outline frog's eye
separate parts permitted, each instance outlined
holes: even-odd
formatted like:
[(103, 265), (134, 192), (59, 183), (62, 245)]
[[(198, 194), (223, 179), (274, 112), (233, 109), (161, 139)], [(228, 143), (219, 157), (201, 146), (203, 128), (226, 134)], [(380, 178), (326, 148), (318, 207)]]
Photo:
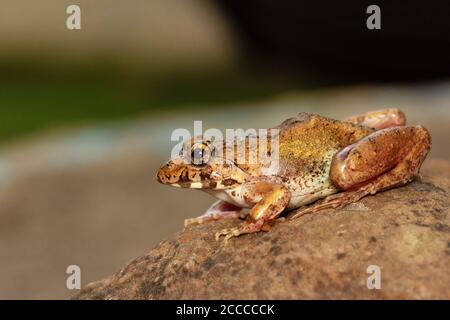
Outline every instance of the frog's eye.
[(192, 146), (191, 151), (191, 161), (193, 165), (199, 166), (206, 165), (210, 160), (212, 156), (212, 153), (210, 148), (207, 144), (201, 143), (197, 143)]

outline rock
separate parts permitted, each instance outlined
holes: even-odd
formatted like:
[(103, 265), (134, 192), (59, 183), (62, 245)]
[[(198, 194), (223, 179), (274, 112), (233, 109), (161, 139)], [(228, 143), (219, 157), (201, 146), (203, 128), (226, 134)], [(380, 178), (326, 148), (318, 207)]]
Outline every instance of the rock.
[[(141, 257), (135, 259), (117, 273), (103, 280), (89, 284), (72, 298), (77, 299), (356, 299), (432, 299), (441, 298), (450, 299), (450, 217), (449, 212), (450, 162), (428, 159), (422, 170), (422, 176), (406, 186), (366, 197), (358, 203), (339, 210), (329, 210), (313, 215), (306, 215), (296, 220), (279, 221), (269, 232), (263, 232), (231, 239), (228, 245), (214, 240), (214, 233), (223, 228), (234, 226), (240, 222), (236, 220), (220, 221), (188, 228), (172, 236)], [(367, 289), (367, 268), (371, 265), (379, 266), (381, 271), (381, 289)]]

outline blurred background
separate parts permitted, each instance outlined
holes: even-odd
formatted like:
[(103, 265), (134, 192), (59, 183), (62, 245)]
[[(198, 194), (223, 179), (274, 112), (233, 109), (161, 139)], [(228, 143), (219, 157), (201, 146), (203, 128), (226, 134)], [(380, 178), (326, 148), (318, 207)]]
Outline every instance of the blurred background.
[[(339, 118), (371, 110), (392, 107), (402, 108), (412, 124), (421, 124), (430, 129), (433, 139), (432, 157), (450, 159), (448, 144), (450, 109), (450, 3), (442, 1), (395, 3), (377, 2), (381, 9), (381, 30), (367, 30), (366, 25), (368, 1), (331, 2), (315, 1), (220, 0), (76, 0), (0, 0), (0, 299), (33, 299), (68, 298), (74, 293), (66, 289), (67, 265), (80, 265), (83, 286), (117, 271), (133, 258), (146, 252), (173, 232), (181, 230), (183, 219), (201, 214), (215, 200), (202, 192), (172, 188), (158, 184), (155, 179), (156, 170), (171, 154), (170, 133), (177, 128), (193, 129), (193, 120), (203, 120), (203, 128), (263, 128), (274, 126), (299, 112), (312, 112)], [(81, 7), (81, 30), (68, 30), (66, 9), (71, 3)]]

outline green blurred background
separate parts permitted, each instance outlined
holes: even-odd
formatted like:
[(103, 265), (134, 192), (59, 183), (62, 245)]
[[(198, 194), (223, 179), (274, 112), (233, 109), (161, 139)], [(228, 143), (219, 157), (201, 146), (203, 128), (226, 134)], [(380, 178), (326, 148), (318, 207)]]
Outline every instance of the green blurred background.
[[(416, 81), (388, 82), (360, 81), (360, 77), (349, 78), (346, 70), (331, 74), (312, 70), (308, 60), (299, 59), (300, 66), (283, 57), (265, 55), (261, 46), (252, 45), (244, 26), (233, 19), (233, 13), (220, 1), (192, 0), (137, 0), (131, 1), (93, 0), (0, 0), (0, 295), (2, 299), (67, 298), (74, 293), (66, 288), (66, 267), (72, 263), (81, 266), (83, 285), (107, 276), (123, 267), (126, 262), (150, 249), (169, 235), (180, 230), (184, 219), (201, 214), (214, 200), (208, 195), (190, 190), (173, 189), (156, 183), (155, 174), (160, 164), (169, 157), (172, 145), (170, 138), (171, 131), (181, 127), (192, 129), (193, 120), (204, 120), (204, 128), (263, 128), (275, 125), (299, 112), (314, 112), (338, 118), (375, 109), (398, 107), (405, 111), (412, 123), (421, 123), (431, 130), (434, 142), (431, 156), (450, 159), (447, 143), (450, 117), (450, 84), (445, 77)], [(66, 27), (66, 7), (74, 3), (81, 7), (82, 29), (69, 31)], [(330, 52), (324, 43), (314, 48), (329, 57), (344, 55), (346, 63), (352, 63), (351, 52)], [(251, 10), (261, 22), (252, 24), (258, 28), (267, 12), (253, 2)], [(313, 39), (321, 39), (321, 30), (302, 27), (302, 32), (314, 34)], [(311, 46), (298, 37), (299, 48), (306, 51)], [(352, 9), (365, 12), (363, 6)]]
[(73, 2), (44, 0), (37, 3), (26, 1), (3, 1), (0, 19), (1, 36), (0, 69), (0, 141), (5, 141), (44, 129), (78, 124), (89, 120), (116, 119), (122, 117), (135, 117), (143, 113), (157, 113), (200, 105), (214, 105), (242, 99), (257, 99), (268, 96), (284, 87), (268, 77), (237, 68), (237, 55), (232, 38), (216, 8), (209, 3), (200, 1), (135, 1), (132, 6), (122, 1), (76, 1), (82, 9), (82, 30), (67, 31), (65, 8)]

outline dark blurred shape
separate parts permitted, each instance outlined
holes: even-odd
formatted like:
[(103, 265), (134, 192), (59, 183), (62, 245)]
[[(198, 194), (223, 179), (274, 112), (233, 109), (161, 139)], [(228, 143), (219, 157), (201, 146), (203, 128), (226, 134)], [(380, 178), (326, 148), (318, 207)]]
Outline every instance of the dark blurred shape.
[[(250, 53), (249, 58), (266, 64), (271, 68), (291, 71), (295, 74), (309, 71), (334, 82), (359, 81), (423, 80), (450, 76), (450, 1), (368, 1), (354, 0), (346, 1), (288, 0), (284, 1), (262, 0), (218, 0), (220, 4), (237, 27), (243, 43)], [(366, 21), (369, 16), (366, 12), (367, 6), (377, 4), (381, 9), (381, 30), (367, 30)]]

